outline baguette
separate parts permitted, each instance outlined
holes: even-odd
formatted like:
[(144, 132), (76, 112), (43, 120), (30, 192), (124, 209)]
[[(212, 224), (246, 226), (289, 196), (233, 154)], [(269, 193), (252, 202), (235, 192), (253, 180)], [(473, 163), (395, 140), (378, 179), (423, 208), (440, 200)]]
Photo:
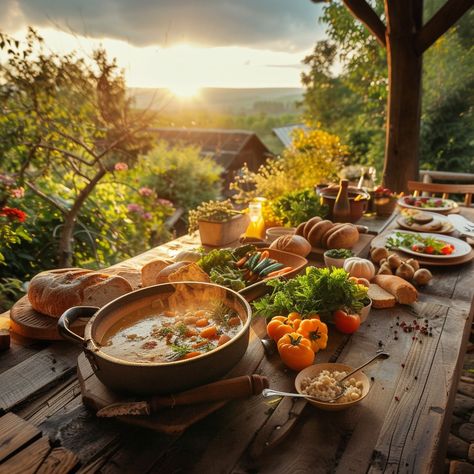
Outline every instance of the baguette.
[(401, 278), (397, 276), (391, 275), (376, 275), (372, 282), (378, 285), (396, 298), (397, 302), (403, 304), (410, 304), (414, 303), (417, 299), (418, 293), (415, 287), (408, 282)]
[(395, 306), (396, 300), (394, 296), (376, 284), (370, 284), (368, 291), (368, 296), (372, 301), (372, 308), (390, 308)]
[(28, 298), (33, 309), (45, 315), (58, 318), (69, 308), (82, 305), (100, 307), (122, 295), (132, 291), (132, 287), (127, 280), (119, 276), (113, 276), (90, 270), (74, 268), (61, 269), (48, 271), (40, 273), (31, 279), (28, 289)]

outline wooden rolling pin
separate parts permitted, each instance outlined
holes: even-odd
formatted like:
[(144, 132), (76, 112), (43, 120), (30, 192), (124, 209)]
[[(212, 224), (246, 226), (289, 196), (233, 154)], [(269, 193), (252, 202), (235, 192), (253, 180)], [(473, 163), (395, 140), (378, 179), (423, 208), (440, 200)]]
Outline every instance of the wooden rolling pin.
[(156, 396), (150, 398), (146, 401), (115, 403), (103, 408), (97, 412), (97, 416), (102, 417), (108, 417), (130, 415), (148, 415), (161, 409), (166, 407), (171, 408), (180, 405), (189, 405), (242, 398), (260, 394), (264, 388), (269, 388), (269, 383), (267, 378), (257, 374), (253, 374), (222, 380), (202, 386), (191, 389), (174, 395)]

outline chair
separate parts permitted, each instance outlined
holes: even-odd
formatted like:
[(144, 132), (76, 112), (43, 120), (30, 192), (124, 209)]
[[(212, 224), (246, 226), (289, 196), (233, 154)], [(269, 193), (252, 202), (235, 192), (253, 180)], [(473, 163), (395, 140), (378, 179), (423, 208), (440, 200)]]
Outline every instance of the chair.
[(470, 207), (472, 203), (472, 196), (474, 193), (474, 184), (451, 184), (429, 183), (414, 181), (408, 181), (408, 190), (413, 193), (414, 196), (418, 196), (422, 192), (431, 194), (431, 196), (435, 196), (437, 194), (442, 194), (442, 199), (447, 199), (450, 194), (464, 194), (464, 206)]

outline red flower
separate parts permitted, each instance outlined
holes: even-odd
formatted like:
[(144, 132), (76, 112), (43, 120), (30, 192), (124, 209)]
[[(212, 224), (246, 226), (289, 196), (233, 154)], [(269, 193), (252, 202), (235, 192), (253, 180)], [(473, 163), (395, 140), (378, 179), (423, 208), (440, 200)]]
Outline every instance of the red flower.
[(21, 222), (24, 222), (27, 216), (25, 212), (21, 210), (16, 208), (5, 207), (1, 209), (0, 210), (0, 216), (4, 216), (9, 218), (13, 220), (14, 219), (16, 219)]

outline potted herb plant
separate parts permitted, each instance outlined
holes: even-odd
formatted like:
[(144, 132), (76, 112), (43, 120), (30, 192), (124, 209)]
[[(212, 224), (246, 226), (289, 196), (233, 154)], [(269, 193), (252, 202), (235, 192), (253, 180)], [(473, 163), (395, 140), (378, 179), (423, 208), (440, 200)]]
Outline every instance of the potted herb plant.
[(200, 205), (194, 210), (190, 210), (189, 215), (189, 225), (188, 229), (189, 233), (199, 230), (200, 238), (203, 245), (218, 247), (227, 245), (237, 240), (246, 229), (249, 223), (248, 216), (240, 211), (234, 209), (229, 199), (224, 201), (211, 201), (205, 202)]

